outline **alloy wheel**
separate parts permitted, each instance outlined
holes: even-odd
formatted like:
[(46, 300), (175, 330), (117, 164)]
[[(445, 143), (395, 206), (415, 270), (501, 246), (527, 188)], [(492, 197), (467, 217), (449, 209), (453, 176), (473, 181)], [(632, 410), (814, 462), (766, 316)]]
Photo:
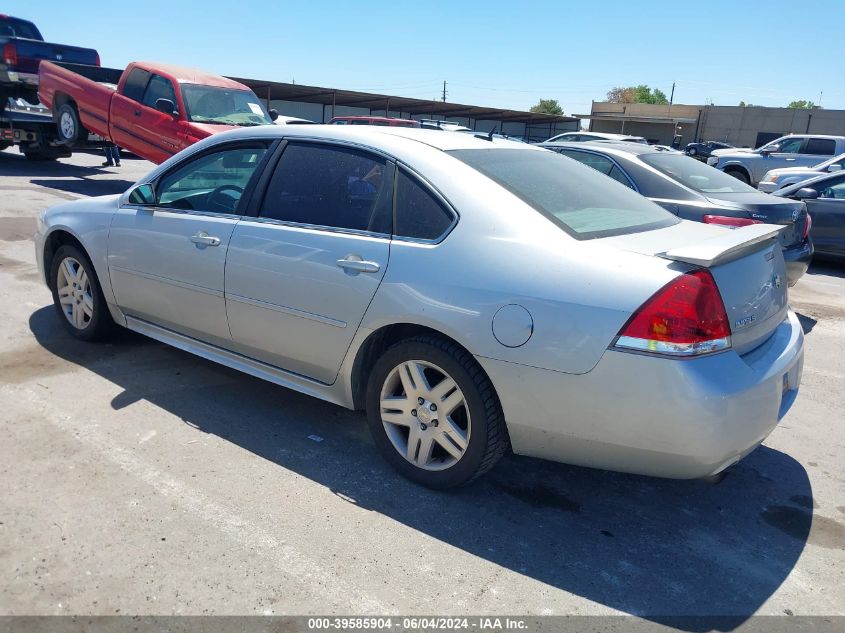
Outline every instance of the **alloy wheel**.
[(59, 302), (63, 313), (71, 325), (78, 330), (83, 330), (89, 325), (94, 314), (94, 302), (90, 280), (83, 266), (74, 257), (65, 257), (59, 265), (57, 274), (56, 285)]
[(444, 370), (430, 362), (419, 360), (409, 360), (400, 364), (388, 373), (381, 391), (379, 403), (381, 420), (388, 438), (395, 449), (409, 462), (419, 468), (430, 471), (444, 470), (455, 465), (466, 452), (470, 437), (471, 429), (470, 413), (464, 395), (453, 378)]

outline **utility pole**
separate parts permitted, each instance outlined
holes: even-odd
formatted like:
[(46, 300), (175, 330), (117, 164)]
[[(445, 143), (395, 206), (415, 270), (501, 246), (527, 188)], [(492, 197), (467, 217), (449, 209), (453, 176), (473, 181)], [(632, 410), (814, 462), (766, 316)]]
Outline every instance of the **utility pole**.
[(821, 91), (820, 92), (819, 97), (817, 105), (820, 109), (821, 105), (823, 93), (823, 90)]
[(442, 101), (445, 102), (447, 93), (446, 84), (447, 83), (444, 79), (443, 86), (442, 97)]
[(670, 98), (669, 103), (670, 107), (673, 103), (673, 100), (675, 88), (675, 82), (673, 81)]

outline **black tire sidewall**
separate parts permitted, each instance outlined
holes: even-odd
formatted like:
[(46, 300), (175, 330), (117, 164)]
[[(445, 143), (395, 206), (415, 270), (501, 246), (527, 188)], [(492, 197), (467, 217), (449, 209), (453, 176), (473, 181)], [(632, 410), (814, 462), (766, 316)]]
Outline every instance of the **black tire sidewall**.
[[(366, 396), (366, 408), (368, 424), (374, 440), (380, 452), (404, 477), (429, 488), (444, 489), (459, 486), (473, 479), (480, 468), (486, 454), (488, 433), (486, 411), (479, 389), (465, 367), (449, 352), (434, 344), (421, 341), (405, 341), (397, 344), (387, 350), (376, 363), (369, 377)], [(471, 425), (470, 437), (466, 452), (454, 466), (442, 471), (425, 471), (411, 464), (397, 451), (385, 432), (380, 414), (380, 395), (384, 382), (391, 370), (407, 360), (424, 360), (437, 365), (453, 378), (464, 395), (469, 410)]]
[[(50, 264), (49, 275), (49, 285), (53, 298), (54, 307), (60, 320), (68, 332), (76, 338), (88, 341), (97, 339), (103, 335), (111, 321), (107, 306), (94, 268), (89, 258), (77, 247), (70, 245), (64, 245), (58, 248)], [(58, 270), (61, 263), (66, 257), (72, 257), (83, 267), (90, 281), (93, 301), (93, 316), (86, 327), (81, 330), (74, 327), (66, 317), (59, 301), (57, 280)]]

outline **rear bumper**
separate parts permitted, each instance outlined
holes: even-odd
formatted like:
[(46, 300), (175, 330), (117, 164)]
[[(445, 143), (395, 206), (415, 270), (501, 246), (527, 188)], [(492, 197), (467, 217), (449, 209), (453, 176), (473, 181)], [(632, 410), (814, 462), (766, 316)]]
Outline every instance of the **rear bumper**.
[(786, 266), (789, 287), (794, 286), (797, 282), (806, 272), (812, 259), (814, 252), (814, 247), (812, 242), (809, 238), (800, 244), (790, 248), (782, 250)]
[(0, 83), (21, 84), (37, 87), (39, 81), (39, 77), (37, 73), (29, 73), (13, 71), (4, 71), (0, 71)]
[(514, 452), (562, 462), (626, 472), (673, 478), (699, 478), (719, 473), (752, 451), (765, 439), (793, 404), (800, 384), (803, 362), (803, 332), (796, 316), (792, 311), (764, 344), (742, 357), (732, 351), (686, 360), (673, 359), (609, 350), (593, 370), (578, 376), (483, 358), (478, 359), (494, 383), (502, 402)]

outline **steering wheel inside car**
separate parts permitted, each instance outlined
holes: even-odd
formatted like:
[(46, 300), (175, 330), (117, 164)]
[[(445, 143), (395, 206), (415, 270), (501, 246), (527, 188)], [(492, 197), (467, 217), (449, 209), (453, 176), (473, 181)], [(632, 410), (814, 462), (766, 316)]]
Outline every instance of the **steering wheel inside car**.
[[(206, 203), (209, 211), (214, 211), (226, 213), (233, 213), (237, 207), (240, 197), (244, 190), (242, 187), (231, 184), (226, 184), (215, 188), (208, 196)], [(239, 195), (236, 196), (224, 194), (227, 191), (233, 191)]]

